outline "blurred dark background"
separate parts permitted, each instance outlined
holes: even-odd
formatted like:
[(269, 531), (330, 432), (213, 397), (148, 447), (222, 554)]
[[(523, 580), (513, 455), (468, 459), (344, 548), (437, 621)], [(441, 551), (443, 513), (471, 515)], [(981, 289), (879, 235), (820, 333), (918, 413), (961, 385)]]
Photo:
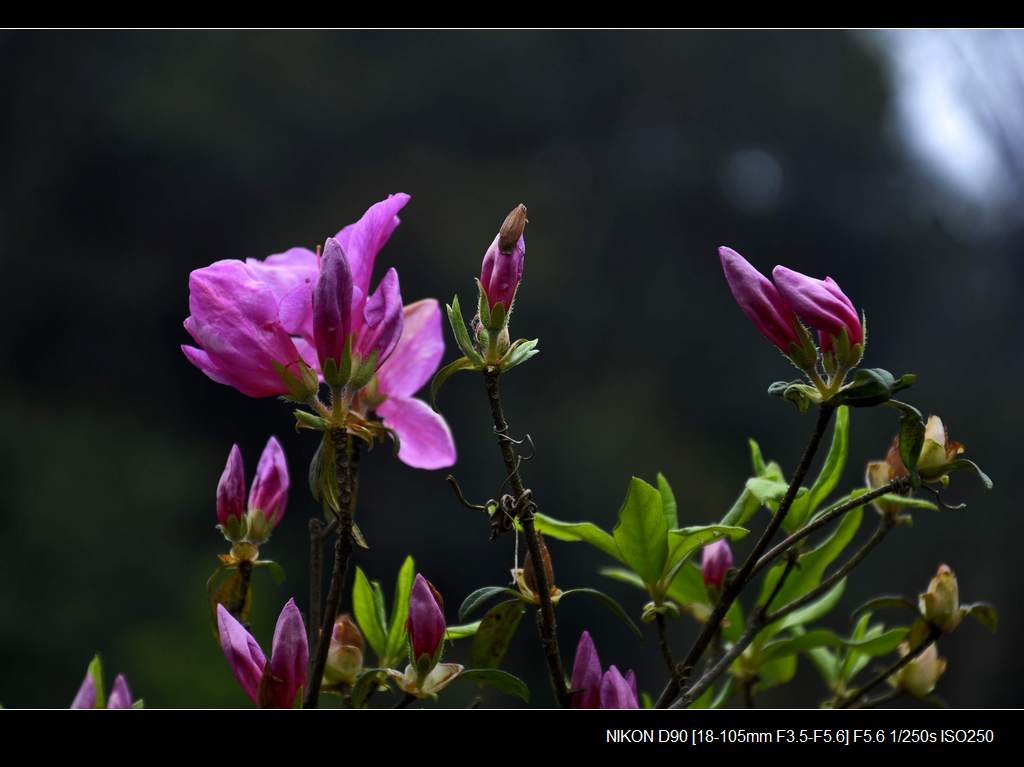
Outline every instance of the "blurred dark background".
[[(231, 443), (240, 442), (250, 474), (268, 434), (279, 435), (289, 456), (294, 486), (286, 518), (262, 553), (283, 563), (289, 578), (280, 587), (258, 572), (254, 623), (265, 647), (284, 600), (306, 601), (306, 519), (317, 511), (303, 479), (316, 439), (293, 431), (289, 408), (215, 384), (183, 359), (188, 272), (220, 258), (262, 257), (295, 244), (314, 246), (392, 191), (413, 197), (378, 264), (398, 267), (405, 297), (472, 298), (480, 259), (509, 208), (529, 204), (527, 269), (512, 333), (541, 339), (542, 354), (506, 380), (506, 406), (515, 432), (532, 434), (538, 452), (525, 471), (544, 511), (563, 519), (592, 519), (610, 529), (631, 475), (668, 474), (686, 524), (717, 521), (748, 477), (747, 436), (791, 472), (812, 426), (812, 418), (765, 394), (766, 385), (794, 373), (738, 311), (723, 280), (715, 248), (729, 243), (766, 273), (779, 262), (816, 276), (832, 275), (870, 319), (867, 364), (920, 375), (907, 399), (942, 418), (997, 483), (990, 494), (970, 475), (956, 475), (949, 496), (970, 503), (968, 512), (922, 513), (859, 569), (828, 624), (845, 633), (850, 609), (876, 593), (918, 593), (942, 561), (956, 569), (964, 599), (996, 602), (1004, 622), (995, 637), (971, 621), (940, 644), (951, 664), (937, 691), (954, 706), (1020, 706), (1021, 630), (1016, 587), (1024, 525), (1014, 484), (1022, 416), (1021, 190), (1024, 48), (1020, 33), (623, 32), (21, 33), (0, 34), (0, 87), (7, 109), (0, 126), (0, 247), (4, 276), (0, 439), (0, 703), (9, 707), (68, 706), (95, 651), (152, 707), (248, 705), (207, 627), (205, 581), (226, 545), (214, 529), (214, 490)], [(356, 561), (390, 593), (396, 570), (407, 552), (447, 597), (449, 620), (468, 591), (508, 579), (513, 540), (488, 544), (486, 520), (457, 506), (441, 472), (409, 470), (382, 447), (365, 458), (359, 522), (371, 546)], [(460, 452), (454, 472), (475, 500), (494, 496), (503, 477), (480, 380), (460, 375), (440, 395)], [(637, 669), (641, 688), (657, 695), (666, 678), (649, 625), (642, 645), (599, 605), (580, 599), (558, 611), (567, 664), (583, 627), (592, 631), (604, 662)], [(609, 560), (583, 544), (551, 543), (559, 585), (605, 588), (637, 614), (644, 595), (596, 574)], [(854, 411), (846, 488), (857, 487), (865, 461), (883, 456), (897, 422), (893, 411)], [(505, 666), (528, 679), (537, 705), (551, 702), (535, 632), (525, 619)], [(825, 691), (806, 659), (794, 685), (763, 694), (763, 705), (817, 705)], [(671, 627), (680, 652), (696, 628), (682, 620)], [(515, 705), (515, 700), (488, 692), (486, 705)], [(465, 705), (469, 690), (443, 700)]]

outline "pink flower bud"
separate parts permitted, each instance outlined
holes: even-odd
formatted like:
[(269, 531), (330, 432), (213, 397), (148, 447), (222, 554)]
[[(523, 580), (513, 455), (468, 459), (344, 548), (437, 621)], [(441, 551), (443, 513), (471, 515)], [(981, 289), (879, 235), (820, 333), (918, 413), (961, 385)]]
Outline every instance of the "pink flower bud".
[(259, 513), (264, 516), (272, 529), (279, 523), (284, 513), (288, 498), (289, 484), (289, 476), (286, 459), (282, 447), (275, 437), (271, 436), (268, 441), (261, 456), (249, 495), (248, 504), (250, 513)]
[(775, 286), (736, 251), (724, 246), (719, 248), (720, 259), (727, 282), (739, 307), (761, 333), (787, 356), (792, 353), (791, 345), (800, 346), (796, 331), (796, 317), (786, 300)]
[(132, 697), (126, 678), (123, 674), (119, 674), (115, 679), (107, 700), (107, 709), (131, 709), (133, 704)]
[(600, 661), (595, 645), (588, 631), (583, 631), (577, 646), (571, 680), (571, 690), (573, 690), (570, 707), (576, 709), (595, 709), (600, 707), (600, 694), (602, 679), (602, 673)]
[(353, 296), (353, 283), (347, 258), (339, 242), (334, 238), (329, 238), (326, 242), (320, 261), (320, 269), (313, 293), (313, 334), (318, 358), (322, 367), (329, 358), (339, 364), (347, 337), (351, 330), (351, 308)]
[(860, 318), (851, 301), (831, 278), (820, 280), (809, 277), (780, 265), (773, 270), (773, 279), (779, 291), (797, 315), (809, 325), (819, 331), (823, 351), (829, 351), (832, 346), (832, 340), (845, 330), (851, 346), (864, 343), (864, 334)]
[(348, 614), (342, 614), (336, 621), (332, 634), (324, 677), (329, 681), (354, 684), (363, 666), (364, 639), (358, 627)]
[(635, 709), (639, 708), (637, 697), (631, 684), (619, 671), (613, 664), (602, 677), (600, 688), (600, 709)]
[(523, 232), (528, 221), (526, 205), (520, 204), (508, 214), (498, 234), (485, 254), (481, 268), (480, 282), (491, 308), (500, 303), (504, 304), (506, 311), (510, 309), (524, 271), (525, 251), (525, 243)]
[(727, 572), (733, 565), (733, 556), (728, 542), (723, 538), (704, 547), (702, 557), (701, 574), (706, 587), (720, 590)]
[(424, 656), (435, 659), (441, 646), (446, 630), (446, 624), (443, 612), (443, 603), (439, 593), (421, 574), (417, 574), (411, 592), (407, 626), (411, 644), (414, 665)]
[(219, 524), (226, 527), (232, 518), (241, 520), (245, 512), (245, 488), (244, 465), (239, 447), (236, 443), (230, 450), (228, 460), (218, 483), (216, 499), (216, 511)]

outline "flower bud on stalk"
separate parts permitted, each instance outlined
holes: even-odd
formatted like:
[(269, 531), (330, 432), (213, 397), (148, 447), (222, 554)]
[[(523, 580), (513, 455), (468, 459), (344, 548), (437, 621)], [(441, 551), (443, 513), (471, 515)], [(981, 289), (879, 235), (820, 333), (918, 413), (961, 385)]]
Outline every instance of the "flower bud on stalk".
[(527, 206), (520, 204), (509, 213), (483, 259), (479, 281), (480, 294), (479, 311), (482, 325), (478, 333), (478, 339), (482, 348), (494, 348), (496, 356), (500, 357), (509, 346), (507, 324), (523, 273), (525, 258), (525, 241), (523, 235), (527, 221)]
[(733, 565), (733, 557), (730, 546), (724, 538), (704, 547), (701, 566), (701, 572), (704, 583), (709, 591), (714, 590), (716, 593), (721, 590), (727, 572)]
[(217, 488), (217, 511), (218, 527), (228, 541), (234, 544), (233, 553), (236, 559), (256, 559), (256, 548), (268, 540), (273, 529), (279, 524), (286, 508), (290, 481), (285, 454), (276, 437), (271, 436), (262, 453), (246, 504), (244, 464), (238, 444), (233, 445)]
[(354, 684), (363, 666), (364, 639), (358, 627), (347, 613), (338, 617), (333, 630), (325, 672), (325, 680), (334, 683)]
[(421, 574), (417, 574), (411, 592), (407, 623), (413, 664), (418, 667), (423, 663), (429, 668), (436, 664), (441, 650), (446, 628), (446, 623), (443, 612), (443, 600), (435, 588)]
[[(554, 596), (561, 593), (555, 585), (553, 570), (550, 554), (542, 535), (538, 534), (538, 545), (541, 555), (542, 564), (550, 595)], [(528, 550), (524, 563), (522, 577), (523, 583), (530, 592), (530, 596), (539, 595), (539, 587), (537, 583), (537, 576), (533, 559), (530, 551)]]
[(920, 608), (925, 617), (932, 625), (946, 633), (953, 631), (962, 620), (957, 579), (952, 570), (946, 565), (942, 563), (930, 583), (927, 592), (920, 596)]
[(797, 315), (810, 326), (818, 331), (826, 368), (830, 373), (840, 369), (847, 370), (859, 363), (863, 355), (865, 337), (862, 320), (851, 301), (830, 276), (820, 281), (780, 265), (773, 270), (773, 279), (781, 294)]
[[(933, 692), (938, 680), (946, 670), (947, 660), (938, 656), (937, 645), (933, 642), (916, 658), (909, 663), (897, 674), (890, 678), (890, 684), (902, 690), (915, 698), (925, 698)], [(910, 650), (909, 644), (905, 642), (900, 645), (899, 650), (901, 656), (905, 656)]]

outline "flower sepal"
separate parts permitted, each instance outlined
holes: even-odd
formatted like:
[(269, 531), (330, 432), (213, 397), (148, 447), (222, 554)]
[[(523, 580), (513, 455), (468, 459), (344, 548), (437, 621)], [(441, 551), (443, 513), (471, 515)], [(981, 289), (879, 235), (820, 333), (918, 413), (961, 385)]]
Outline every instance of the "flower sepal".
[[(272, 365), (288, 393), (280, 395), (282, 399), (289, 402), (302, 403), (308, 402), (311, 398), (316, 396), (319, 386), (319, 380), (316, 372), (301, 360), (290, 366), (286, 366), (273, 360)], [(292, 367), (297, 368), (298, 373), (293, 372)]]

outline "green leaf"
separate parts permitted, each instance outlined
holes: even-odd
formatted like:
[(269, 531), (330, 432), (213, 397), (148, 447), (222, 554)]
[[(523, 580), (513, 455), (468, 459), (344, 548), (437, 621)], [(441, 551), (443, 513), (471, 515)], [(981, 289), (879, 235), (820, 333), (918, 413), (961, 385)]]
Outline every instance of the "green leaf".
[(474, 622), (458, 625), (448, 626), (446, 630), (446, 639), (451, 640), (455, 640), (465, 638), (470, 636), (474, 636), (482, 622), (478, 620)]
[(710, 543), (723, 538), (737, 540), (748, 534), (749, 530), (743, 527), (720, 525), (707, 525), (681, 528), (669, 531), (669, 542), (670, 554), (668, 558), (668, 563), (673, 566), (681, 559)]
[(355, 682), (352, 687), (351, 696), (352, 708), (362, 708), (371, 690), (389, 678), (381, 673), (388, 670), (385, 668), (364, 668), (357, 677)]
[(691, 561), (687, 563), (677, 571), (666, 591), (666, 596), (681, 605), (697, 603), (710, 605), (710, 600), (701, 575), (700, 567)]
[(869, 407), (887, 402), (898, 388), (896, 379), (889, 371), (879, 368), (872, 369), (862, 368), (855, 372), (850, 383), (844, 386), (835, 399), (855, 407)]
[(714, 685), (709, 685), (702, 694), (686, 708), (695, 710), (702, 709), (709, 709), (714, 698)]
[(452, 304), (446, 307), (450, 325), (457, 343), (467, 358), (479, 366), (483, 366), (483, 360), (471, 341), (459, 303), (457, 294), (453, 299)]
[(356, 566), (352, 597), (354, 616), (364, 636), (379, 659), (386, 657), (387, 643), (387, 636), (384, 624), (381, 619), (374, 590), (361, 568)]
[(575, 588), (562, 592), (558, 602), (573, 594), (586, 594), (596, 598), (604, 604), (631, 629), (638, 639), (643, 637), (640, 630), (617, 601), (610, 596), (596, 589), (590, 588)]
[(981, 469), (976, 463), (968, 459), (959, 458), (948, 464), (949, 469), (965, 468), (973, 470), (982, 482), (985, 488), (989, 490), (993, 489), (993, 482)]
[(660, 471), (657, 475), (658, 489), (662, 499), (662, 508), (666, 521), (667, 527), (671, 530), (678, 527), (678, 509), (676, 499), (669, 483), (665, 476)]
[(504, 602), (489, 610), (480, 623), (471, 647), (469, 664), (475, 668), (498, 668), (507, 651), (511, 640), (525, 611), (523, 602), (519, 599), (513, 599)]
[(745, 486), (742, 492), (730, 508), (722, 518), (720, 524), (730, 526), (742, 526), (757, 512), (761, 505), (760, 500), (748, 489)]
[(815, 629), (794, 637), (776, 640), (766, 644), (759, 654), (759, 658), (762, 663), (766, 663), (784, 657), (808, 651), (815, 648), (827, 646), (837, 646), (843, 643), (840, 637), (829, 629)]
[(966, 605), (961, 608), (963, 614), (974, 618), (993, 633), (997, 632), (998, 624), (998, 613), (996, 609), (993, 605), (985, 603), (974, 603), (976, 604)]
[(788, 683), (796, 673), (797, 667), (797, 656), (789, 656), (780, 658), (760, 666), (758, 670), (758, 682), (755, 689), (762, 690)]
[(898, 437), (898, 449), (904, 465), (908, 469), (912, 487), (917, 488), (920, 482), (917, 465), (925, 440), (925, 424), (922, 414), (915, 407), (892, 399), (889, 404), (900, 410), (900, 427)]
[(321, 487), (323, 467), (323, 441), (327, 439), (326, 433), (318, 446), (310, 463), (308, 473), (308, 482), (310, 491), (313, 497), (317, 502), (321, 502)]
[(513, 343), (500, 362), (499, 367), (502, 372), (506, 372), (519, 365), (541, 352), (536, 348), (540, 339), (533, 339), (528, 341), (524, 339), (519, 339)]
[(102, 659), (99, 653), (96, 653), (87, 668), (87, 675), (91, 677), (95, 688), (95, 701), (94, 708), (101, 709), (106, 709), (106, 696), (103, 677)]
[(780, 502), (788, 490), (788, 482), (761, 477), (755, 477), (747, 480), (746, 487), (762, 504), (766, 504), (770, 501)]
[(881, 627), (876, 627), (877, 631), (870, 634), (861, 639), (844, 640), (844, 645), (855, 650), (860, 653), (869, 657), (875, 657), (888, 654), (896, 650), (900, 643), (906, 638), (909, 627), (896, 627), (882, 632)]
[(798, 526), (802, 525), (808, 516), (813, 513), (835, 488), (841, 477), (846, 461), (848, 453), (849, 408), (845, 406), (840, 406), (835, 413), (832, 441), (824, 463), (808, 494), (807, 505), (807, 510), (803, 518), (799, 521)]
[(254, 567), (267, 569), (275, 583), (280, 584), (284, 582), (286, 578), (285, 572), (282, 566), (277, 562), (273, 560), (258, 560), (253, 563)]
[(717, 694), (710, 704), (709, 709), (720, 709), (724, 707), (733, 693), (735, 682), (735, 677), (729, 676), (721, 686)]
[(920, 613), (917, 603), (903, 596), (881, 596), (869, 600), (858, 607), (851, 613), (852, 618), (864, 612), (872, 612), (878, 609), (891, 608), (897, 608), (908, 609), (916, 615)]
[(791, 613), (775, 624), (773, 633), (795, 626), (806, 624), (817, 620), (832, 610), (842, 596), (846, 583), (846, 577), (839, 581), (825, 594), (807, 605)]
[(529, 691), (525, 683), (518, 677), (498, 669), (467, 669), (460, 673), (457, 679), (471, 680), (483, 685), (487, 685), (507, 694), (515, 696), (528, 703), (529, 699)]
[(664, 572), (667, 555), (667, 537), (668, 529), (662, 507), (661, 495), (658, 490), (639, 478), (632, 477), (626, 498), (619, 512), (618, 520), (612, 535), (618, 550), (628, 566), (638, 573), (649, 586), (656, 583)]
[(751, 462), (754, 475), (759, 477), (764, 475), (766, 467), (759, 444), (752, 438), (748, 438), (748, 444), (750, 452)]
[(436, 412), (436, 401), (437, 395), (441, 387), (451, 376), (460, 371), (477, 369), (477, 364), (467, 357), (463, 356), (439, 369), (432, 379), (430, 387), (430, 400), (431, 406)]
[(806, 654), (818, 670), (829, 689), (833, 689), (838, 679), (838, 655), (825, 647), (819, 647), (808, 650)]
[(388, 625), (386, 644), (385, 642), (387, 660), (400, 660), (405, 653), (407, 638), (407, 622), (410, 596), (415, 574), (415, 564), (412, 556), (407, 556), (400, 569), (397, 577), (390, 621)]
[(518, 599), (522, 599), (522, 595), (517, 591), (505, 586), (486, 586), (478, 589), (467, 596), (460, 607), (458, 613), (459, 620), (463, 620), (483, 604), (499, 594), (506, 594), (514, 597)]
[(627, 584), (635, 586), (641, 590), (646, 592), (647, 588), (642, 579), (637, 574), (630, 570), (623, 568), (607, 567), (599, 570), (600, 574)]
[(535, 527), (542, 533), (558, 540), (567, 541), (583, 541), (592, 545), (620, 562), (626, 564), (612, 536), (591, 522), (566, 522), (558, 520), (543, 514), (538, 513), (534, 515)]

